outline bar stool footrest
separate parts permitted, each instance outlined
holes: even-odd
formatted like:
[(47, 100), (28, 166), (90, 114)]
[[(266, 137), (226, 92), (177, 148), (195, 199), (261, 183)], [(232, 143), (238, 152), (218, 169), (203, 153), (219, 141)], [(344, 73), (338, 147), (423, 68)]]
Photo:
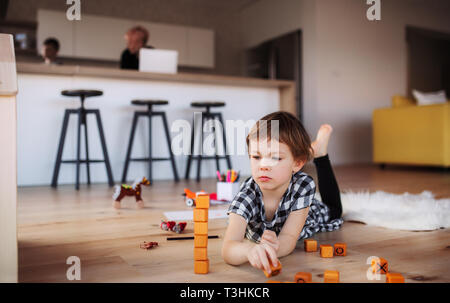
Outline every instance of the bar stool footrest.
[[(199, 160), (197, 159), (202, 158), (202, 160), (209, 160), (216, 159), (216, 156), (192, 156), (192, 159)], [(225, 159), (228, 157), (226, 156), (217, 156), (217, 159)]]
[[(151, 159), (147, 158), (131, 158), (130, 161), (134, 161), (141, 162), (148, 161)], [(170, 158), (152, 158), (152, 161), (162, 161), (171, 160)]]
[[(79, 163), (103, 163), (106, 161), (104, 160), (80, 160)], [(75, 160), (61, 160), (61, 163), (75, 164), (79, 161)]]

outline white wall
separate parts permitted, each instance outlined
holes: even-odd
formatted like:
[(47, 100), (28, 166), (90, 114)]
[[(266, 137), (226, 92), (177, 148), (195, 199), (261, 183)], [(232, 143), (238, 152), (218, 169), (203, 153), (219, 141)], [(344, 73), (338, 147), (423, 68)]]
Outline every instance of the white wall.
[[(153, 23), (159, 23), (210, 29), (214, 31), (215, 50), (214, 69), (201, 69), (206, 73), (233, 75), (241, 75), (241, 51), (238, 9), (242, 5), (242, 1), (206, 0), (187, 0), (179, 1), (157, 0), (122, 0), (118, 1), (104, 0), (96, 0), (94, 1), (82, 1), (82, 21), (84, 15), (95, 15), (113, 18), (136, 20), (140, 20)], [(36, 22), (38, 9), (54, 10), (66, 13), (68, 6), (64, 0), (41, 0), (37, 1), (23, 0), (10, 1), (6, 21), (25, 21)], [(149, 44), (157, 48), (161, 48), (156, 38), (151, 34)], [(110, 33), (122, 38), (124, 33), (120, 31)], [(198, 72), (198, 68), (191, 68), (193, 72)], [(123, 48), (125, 48), (125, 41), (123, 40)]]
[(305, 118), (305, 125), (310, 134), (314, 135), (321, 123), (327, 122), (334, 126), (335, 132), (329, 146), (330, 154), (335, 164), (363, 162), (370, 162), (372, 157), (371, 115), (375, 108), (389, 106), (391, 96), (395, 94), (406, 94), (407, 80), (407, 47), (405, 37), (405, 25), (412, 25), (450, 33), (449, 5), (442, 1), (433, 1), (433, 6), (421, 0), (383, 0), (381, 8), (381, 21), (368, 21), (366, 17), (367, 6), (364, 1), (356, 0), (282, 0), (278, 1), (262, 0), (242, 11), (241, 17), (243, 28), (243, 44), (249, 47), (296, 29), (301, 29), (303, 34), (303, 98)]
[(314, 12), (316, 11), (316, 0), (281, 0), (277, 1), (269, 0), (261, 0), (241, 12), (242, 43), (245, 48), (253, 47), (263, 42), (292, 31), (302, 29), (302, 47), (303, 81), (302, 85), (303, 99), (304, 125), (311, 135), (317, 131), (315, 127), (317, 119), (317, 82), (316, 71), (317, 67), (316, 44), (316, 16)]
[(371, 120), (373, 109), (390, 106), (391, 98), (394, 94), (407, 94), (407, 59), (406, 26), (411, 25), (442, 31), (450, 33), (450, 19), (448, 18), (450, 11), (429, 6), (423, 1), (382, 1), (380, 21), (368, 21), (366, 17), (367, 6), (364, 1), (346, 0), (335, 1), (329, 0), (319, 0), (316, 7), (317, 43), (317, 115), (320, 121), (331, 123), (335, 128), (335, 135), (330, 144), (330, 152), (337, 163), (370, 162), (372, 158), (372, 135)]
[[(67, 21), (66, 12), (39, 9), (37, 20), (38, 25), (37, 34), (37, 46), (39, 51), (45, 40), (49, 37), (53, 37), (59, 40), (62, 46), (59, 55), (63, 57), (96, 59), (103, 60), (119, 61), (124, 48), (124, 36), (128, 29), (134, 26), (139, 25), (149, 30), (151, 38), (151, 45), (161, 49), (176, 50), (178, 54), (178, 65), (201, 68), (214, 68), (214, 31), (209, 29), (150, 22), (140, 20), (116, 18), (83, 14), (82, 22)], [(110, 34), (112, 33), (123, 33), (121, 34)]]

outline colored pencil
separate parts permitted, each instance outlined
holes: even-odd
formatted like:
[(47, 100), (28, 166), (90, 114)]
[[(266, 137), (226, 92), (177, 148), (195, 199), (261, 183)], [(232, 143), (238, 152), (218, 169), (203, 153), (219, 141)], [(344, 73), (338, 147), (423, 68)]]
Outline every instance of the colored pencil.
[[(192, 236), (188, 236), (184, 237), (167, 237), (167, 240), (192, 240), (195, 238)], [(211, 235), (207, 237), (209, 238), (208, 239), (220, 238), (219, 237), (218, 235)]]

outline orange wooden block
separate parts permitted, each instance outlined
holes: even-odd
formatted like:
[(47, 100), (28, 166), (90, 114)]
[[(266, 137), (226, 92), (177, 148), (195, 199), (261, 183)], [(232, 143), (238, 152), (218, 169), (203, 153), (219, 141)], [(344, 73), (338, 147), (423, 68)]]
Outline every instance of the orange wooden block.
[(335, 243), (334, 246), (334, 255), (337, 256), (346, 256), (347, 248), (346, 243)]
[(274, 265), (270, 264), (271, 269), (271, 273), (270, 274), (268, 273), (264, 270), (263, 271), (267, 278), (278, 275), (280, 272), (281, 274), (282, 267), (281, 262), (278, 262), (277, 266), (272, 266)]
[(308, 272), (297, 272), (294, 278), (295, 283), (311, 283), (312, 281), (312, 274)]
[(193, 216), (194, 222), (208, 222), (208, 209), (199, 208), (195, 208), (193, 211)]
[(338, 271), (326, 270), (324, 273), (324, 283), (339, 283), (339, 273)]
[(401, 274), (397, 273), (386, 273), (386, 283), (404, 283), (404, 278)]
[(267, 283), (281, 283), (281, 281), (272, 280), (268, 280), (268, 281), (265, 282)]
[(388, 264), (387, 260), (384, 259), (380, 257), (378, 262), (376, 259), (372, 259), (371, 265), (372, 267), (372, 272), (375, 273), (384, 274), (388, 273)]
[(196, 208), (204, 209), (208, 209), (210, 205), (210, 202), (209, 195), (205, 194), (207, 195), (198, 194), (195, 200)]
[(320, 253), (321, 257), (326, 258), (332, 258), (333, 256), (334, 248), (330, 245), (320, 245)]
[(205, 247), (194, 247), (194, 260), (197, 261), (207, 260), (208, 259), (207, 254), (207, 248)]
[(194, 261), (194, 273), (199, 274), (207, 274), (209, 271), (209, 259), (205, 260), (199, 261)]
[(207, 247), (208, 243), (208, 235), (200, 235), (194, 234), (194, 247), (198, 247), (199, 248), (203, 247)]
[(194, 234), (201, 235), (207, 235), (208, 233), (208, 222), (194, 222)]
[(306, 239), (308, 240), (304, 240), (304, 248), (306, 252), (316, 252), (318, 247), (317, 245), (317, 241), (312, 239)]

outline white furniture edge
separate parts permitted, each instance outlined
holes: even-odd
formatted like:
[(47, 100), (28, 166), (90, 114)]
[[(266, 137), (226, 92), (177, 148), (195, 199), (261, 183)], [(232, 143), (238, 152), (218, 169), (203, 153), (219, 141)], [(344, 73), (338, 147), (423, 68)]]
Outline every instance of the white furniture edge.
[(17, 172), (16, 129), (16, 108), (17, 78), (13, 42), (13, 35), (0, 34), (0, 140), (2, 148), (0, 148), (0, 238), (1, 245), (0, 254), (0, 282), (18, 282), (18, 256), (17, 233)]

